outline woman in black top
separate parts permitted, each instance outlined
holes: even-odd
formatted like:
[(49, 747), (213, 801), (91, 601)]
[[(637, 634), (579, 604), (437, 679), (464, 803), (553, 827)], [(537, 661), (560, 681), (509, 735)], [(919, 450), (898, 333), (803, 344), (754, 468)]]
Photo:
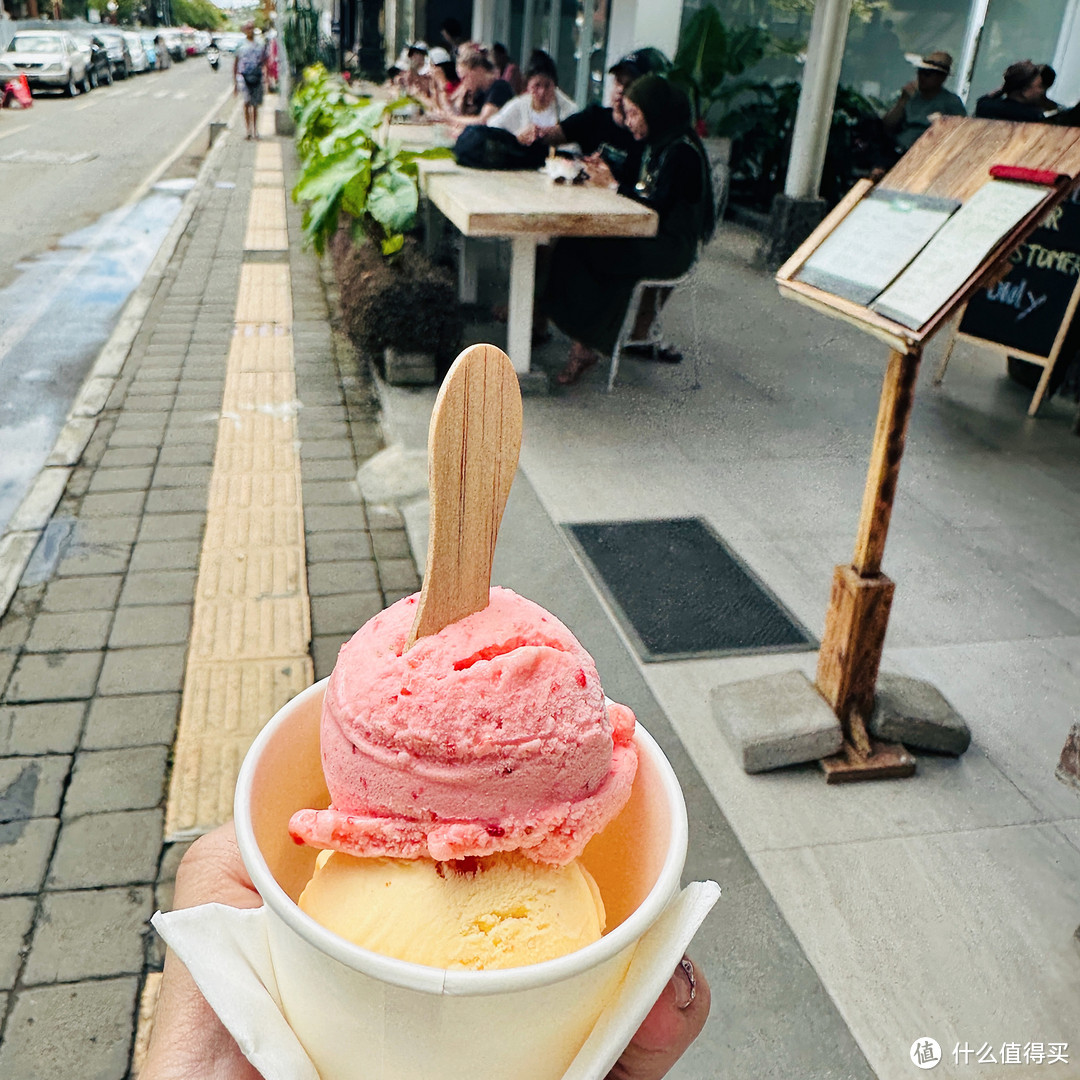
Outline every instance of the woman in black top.
[(1040, 68), (1028, 59), (1012, 64), (1005, 70), (1002, 87), (978, 99), (975, 116), (980, 118), (1027, 122), (1043, 122), (1045, 118), (1042, 102), (1045, 96), (1045, 89)]
[(626, 89), (626, 125), (642, 145), (639, 167), (617, 181), (598, 156), (589, 160), (590, 180), (650, 206), (659, 216), (657, 235), (653, 238), (563, 239), (557, 243), (542, 301), (542, 312), (573, 340), (568, 362), (557, 380), (564, 385), (574, 382), (605, 353), (613, 350), (636, 282), (644, 278), (670, 278), (680, 276), (693, 264), (700, 244), (711, 237), (715, 225), (712, 186), (706, 153), (692, 130), (689, 102), (684, 92), (658, 75), (646, 75)]

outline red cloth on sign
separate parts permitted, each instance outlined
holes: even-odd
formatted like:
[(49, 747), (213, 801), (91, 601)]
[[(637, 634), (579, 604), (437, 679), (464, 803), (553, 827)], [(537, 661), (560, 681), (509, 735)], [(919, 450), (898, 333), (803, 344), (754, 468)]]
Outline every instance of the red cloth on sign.
[(1061, 174), (1051, 170), (1037, 169), (1008, 165), (996, 165), (991, 167), (990, 174), (994, 179), (1012, 180), (1051, 186), (1055, 186), (1059, 179), (1068, 179), (1067, 174)]

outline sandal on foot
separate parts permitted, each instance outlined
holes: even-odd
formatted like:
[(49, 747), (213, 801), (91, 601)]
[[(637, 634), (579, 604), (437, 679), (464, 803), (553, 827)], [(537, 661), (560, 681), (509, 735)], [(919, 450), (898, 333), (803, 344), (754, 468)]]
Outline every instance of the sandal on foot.
[(566, 364), (556, 377), (557, 382), (561, 385), (571, 385), (577, 382), (586, 371), (597, 363), (599, 359), (597, 353), (583, 355), (571, 354)]

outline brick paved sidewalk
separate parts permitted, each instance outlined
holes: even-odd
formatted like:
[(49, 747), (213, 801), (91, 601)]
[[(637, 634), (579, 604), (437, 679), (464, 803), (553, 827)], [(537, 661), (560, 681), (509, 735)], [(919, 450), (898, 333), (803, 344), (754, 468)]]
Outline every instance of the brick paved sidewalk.
[[(238, 139), (234, 128), (207, 184), (194, 194), (197, 204), (92, 436), (0, 626), (0, 1075), (8, 1080), (120, 1079), (130, 1074), (139, 1004), (148, 975), (161, 967), (162, 951), (146, 922), (156, 907), (166, 906), (183, 843), (165, 843), (163, 834), (171, 755), (180, 710), (214, 457), (242, 267), (256, 263), (289, 264), (299, 447), (314, 677), (328, 674), (340, 642), (376, 611), (419, 585), (402, 524), (395, 512), (363, 505), (354, 481), (357, 466), (382, 446), (371, 387), (349, 349), (330, 327), (327, 287), (315, 257), (299, 247), (299, 212), (288, 204), (288, 249), (254, 252), (244, 236), (255, 180), (255, 144)], [(287, 187), (291, 187), (291, 144), (283, 143)]]

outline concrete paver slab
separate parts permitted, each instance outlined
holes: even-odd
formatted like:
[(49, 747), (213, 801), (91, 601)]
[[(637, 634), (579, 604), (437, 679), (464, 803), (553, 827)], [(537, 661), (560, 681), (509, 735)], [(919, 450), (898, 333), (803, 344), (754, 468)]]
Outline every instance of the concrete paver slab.
[(89, 814), (63, 822), (46, 884), (48, 889), (93, 889), (105, 886), (137, 884), (154, 881), (161, 845), (162, 813), (160, 809), (137, 810)]
[(85, 701), (73, 702), (53, 702), (38, 704), (0, 706), (0, 754), (27, 755), (56, 753), (69, 754), (76, 748), (86, 711)]
[(23, 976), (24, 985), (33, 986), (57, 982), (73, 982), (85, 978), (140, 973), (142, 968), (141, 929), (152, 913), (150, 888), (124, 888), (47, 894)]
[(96, 696), (89, 708), (82, 746), (87, 749), (106, 749), (158, 744), (171, 745), (174, 737), (179, 711), (179, 695), (174, 693), (159, 693), (128, 696)]
[(81, 751), (76, 757), (64, 801), (63, 817), (68, 818), (105, 811), (143, 809), (158, 806), (162, 800), (167, 756), (166, 747), (152, 745), (140, 747), (107, 750)]
[(36, 652), (99, 650), (105, 646), (113, 616), (111, 611), (104, 610), (38, 614), (26, 643), (27, 648)]
[(139, 979), (133, 977), (37, 987), (20, 991), (15, 996), (0, 1052), (0, 1073), (8, 1080), (40, 1080), (41, 1075), (93, 1077), (97, 1080), (122, 1080), (127, 1075), (131, 1020)]
[(53, 818), (37, 818), (29, 820), (16, 821), (0, 824), (0, 896), (37, 893), (41, 887), (47, 870), (59, 824), (58, 820)]
[(111, 611), (115, 606), (124, 580), (122, 574), (110, 575), (100, 575), (52, 581), (48, 584), (43, 602), (43, 610), (53, 612), (68, 612), (99, 609)]
[(48, 755), (33, 757), (7, 757), (0, 760), (0, 823), (16, 822), (31, 818), (54, 817), (59, 813), (65, 785), (71, 766), (71, 758), (65, 755)]
[(186, 649), (184, 645), (160, 646), (118, 649), (110, 649), (106, 652), (98, 687), (99, 693), (113, 695), (167, 692), (174, 692), (180, 690)]
[(84, 699), (93, 694), (104, 655), (100, 652), (76, 652), (24, 653), (19, 659), (9, 681), (4, 700), (11, 703)]
[(32, 926), (36, 901), (31, 897), (8, 897), (0, 900), (0, 990), (10, 990), (15, 984), (15, 980), (22, 958), (25, 938)]

